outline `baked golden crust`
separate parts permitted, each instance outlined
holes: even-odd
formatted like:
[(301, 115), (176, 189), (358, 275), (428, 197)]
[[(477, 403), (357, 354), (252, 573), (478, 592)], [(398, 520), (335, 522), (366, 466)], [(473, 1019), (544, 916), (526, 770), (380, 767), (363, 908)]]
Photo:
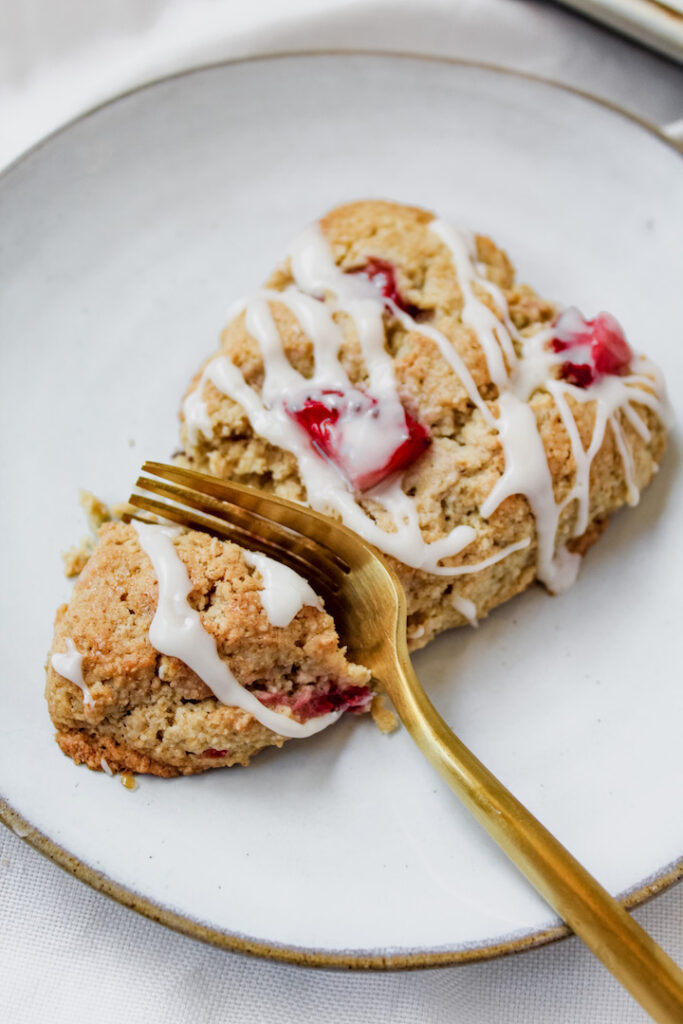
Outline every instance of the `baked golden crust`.
[(104, 771), (104, 762), (112, 773), (131, 773), (150, 774), (165, 778), (170, 778), (182, 774), (181, 769), (152, 759), (129, 746), (126, 746), (109, 736), (90, 733), (84, 729), (74, 729), (57, 732), (56, 740), (63, 753), (69, 757), (77, 764), (84, 764), (92, 770)]

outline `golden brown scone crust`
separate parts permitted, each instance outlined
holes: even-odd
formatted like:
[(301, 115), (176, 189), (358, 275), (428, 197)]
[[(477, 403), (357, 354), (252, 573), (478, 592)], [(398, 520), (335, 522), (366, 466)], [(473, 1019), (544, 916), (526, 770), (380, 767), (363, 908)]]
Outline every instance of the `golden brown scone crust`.
[[(243, 710), (220, 703), (198, 676), (180, 660), (157, 653), (147, 637), (157, 604), (158, 585), (151, 562), (141, 548), (134, 528), (122, 523), (108, 523), (101, 527), (99, 542), (75, 586), (70, 603), (58, 609), (51, 653), (65, 651), (68, 637), (83, 656), (82, 671), (94, 703), (88, 706), (79, 687), (55, 672), (48, 657), (46, 697), (61, 749), (76, 761), (101, 770), (103, 757), (113, 771), (148, 772), (166, 777), (235, 764), (247, 765), (252, 755), (266, 746), (281, 746), (284, 740)], [(176, 549), (193, 583), (188, 602), (200, 613), (202, 626), (215, 638), (218, 652), (242, 686), (281, 693), (334, 681), (340, 688), (368, 686), (369, 672), (346, 659), (329, 614), (305, 605), (286, 628), (273, 627), (260, 603), (261, 575), (246, 564), (237, 545), (189, 530), (175, 538)]]
[[(418, 329), (421, 320), (438, 329), (453, 343), (495, 416), (498, 388), (491, 382), (484, 354), (472, 329), (462, 322), (462, 295), (449, 250), (428, 226), (434, 215), (423, 210), (382, 201), (363, 201), (341, 206), (322, 218), (321, 224), (336, 261), (344, 271), (360, 270), (371, 258), (386, 260), (395, 267), (399, 290), (406, 301), (419, 309), (417, 329), (406, 331), (392, 316), (385, 317), (386, 347), (393, 356), (399, 395), (406, 409), (429, 429), (433, 443), (405, 475), (403, 487), (416, 498), (424, 540), (432, 541), (444, 536), (459, 523), (475, 527), (478, 539), (446, 564), (460, 567), (479, 563), (511, 544), (529, 537), (530, 545), (486, 569), (450, 579), (411, 568), (392, 560), (407, 593), (410, 645), (421, 648), (440, 631), (466, 622), (453, 600), (464, 597), (475, 605), (478, 618), (530, 585), (536, 577), (537, 547), (535, 520), (524, 495), (509, 496), (486, 521), (478, 510), (504, 471), (504, 454), (497, 432), (487, 424), (433, 341)], [(255, 435), (242, 408), (206, 381), (202, 393), (211, 419), (212, 437), (192, 441), (182, 423), (183, 464), (265, 489), (298, 501), (307, 498), (292, 455)], [(621, 457), (610, 428), (591, 466), (589, 526), (582, 538), (572, 538), (576, 517), (575, 502), (564, 509), (557, 537), (557, 546), (566, 545), (582, 554), (594, 542), (611, 514), (627, 502), (627, 489)], [(504, 293), (514, 325), (526, 336), (551, 323), (557, 307), (517, 281), (507, 255), (487, 237), (475, 237), (480, 270)], [(577, 474), (569, 438), (550, 393), (538, 389), (530, 399), (544, 445), (558, 503), (570, 492)], [(645, 442), (622, 415), (621, 427), (633, 452), (634, 478), (639, 489), (647, 485), (663, 456), (666, 438), (665, 426), (650, 408), (633, 405), (651, 433)], [(258, 388), (264, 375), (259, 345), (248, 335), (242, 313), (224, 329), (220, 350), (240, 367), (248, 383)], [(289, 310), (273, 301), (270, 306), (290, 361), (303, 374), (311, 367), (312, 345)], [(352, 383), (363, 386), (365, 371), (354, 326), (343, 314), (334, 314), (346, 334), (341, 360)], [(595, 420), (595, 403), (568, 400), (584, 446), (588, 446)], [(293, 283), (287, 262), (270, 277), (267, 287), (280, 290)], [(482, 291), (479, 297), (493, 307), (491, 297)], [(197, 388), (201, 372), (192, 381), (189, 392)], [(370, 498), (360, 502), (372, 509)]]

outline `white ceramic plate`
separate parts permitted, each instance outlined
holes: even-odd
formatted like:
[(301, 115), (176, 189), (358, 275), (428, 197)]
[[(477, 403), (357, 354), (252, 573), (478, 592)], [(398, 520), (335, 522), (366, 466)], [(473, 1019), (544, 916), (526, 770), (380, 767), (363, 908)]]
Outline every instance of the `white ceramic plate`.
[[(384, 739), (369, 721), (345, 720), (325, 734), (259, 756), (250, 767), (171, 781), (143, 778), (136, 793), (68, 761), (55, 746), (42, 699), (43, 667), (55, 609), (69, 594), (58, 553), (84, 533), (76, 492), (83, 486), (110, 500), (126, 498), (143, 457), (167, 458), (176, 445), (178, 404), (189, 377), (214, 346), (230, 300), (258, 285), (300, 227), (343, 199), (378, 195), (421, 204), (494, 235), (512, 254), (522, 276), (542, 292), (594, 312), (606, 307), (626, 325), (630, 339), (663, 364), (676, 403), (683, 385), (680, 294), (683, 181), (679, 156), (652, 132), (619, 113), (558, 87), (486, 68), (388, 56), (324, 55), (250, 61), (198, 71), (132, 93), (65, 128), (14, 166), (0, 182), (2, 365), (0, 442), (2, 450), (0, 773), (5, 818), (76, 873), (156, 918), (213, 941), (301, 961), (382, 965), (450, 961), (517, 949), (559, 932), (552, 914), (462, 809), (402, 732)], [(673, 879), (683, 847), (680, 739), (681, 480), (675, 443), (638, 509), (616, 517), (570, 594), (553, 600), (537, 588), (493, 614), (477, 631), (465, 629), (443, 637), (415, 659), (417, 671), (440, 709), (468, 744), (614, 893), (643, 892)]]

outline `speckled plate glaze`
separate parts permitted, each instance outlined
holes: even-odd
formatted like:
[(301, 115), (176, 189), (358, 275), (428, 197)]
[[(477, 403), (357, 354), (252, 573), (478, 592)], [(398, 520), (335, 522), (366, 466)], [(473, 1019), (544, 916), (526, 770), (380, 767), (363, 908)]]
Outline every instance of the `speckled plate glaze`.
[[(0, 588), (3, 672), (0, 681), (0, 783), (4, 820), (75, 874), (159, 921), (219, 944), (303, 963), (382, 967), (457, 962), (518, 950), (563, 933), (555, 918), (458, 804), (403, 732), (382, 738), (370, 721), (344, 720), (326, 733), (259, 756), (251, 766), (171, 781), (143, 778), (136, 792), (66, 760), (54, 744), (42, 697), (44, 663), (55, 607), (69, 596), (58, 553), (85, 533), (76, 494), (84, 486), (110, 500), (126, 498), (143, 457), (167, 458), (176, 445), (178, 403), (190, 376), (214, 347), (230, 300), (259, 284), (301, 226), (335, 204), (358, 196), (385, 196), (434, 208), (443, 216), (490, 233), (510, 251), (524, 281), (591, 314), (606, 307), (625, 324), (631, 341), (662, 364), (676, 405), (683, 385), (680, 296), (683, 189), (680, 156), (652, 130), (605, 106), (551, 84), (483, 67), (403, 57), (338, 54), (255, 60), (192, 72), (129, 94), (65, 128), (12, 167), (0, 180), (1, 422), (3, 485)], [(638, 508), (616, 517), (570, 593), (554, 600), (535, 588), (472, 629), (443, 636), (414, 661), (437, 706), (471, 747), (612, 891), (635, 903), (680, 875), (683, 830), (680, 742), (683, 696), (678, 669), (682, 596), (679, 448), (674, 439), (660, 473)]]

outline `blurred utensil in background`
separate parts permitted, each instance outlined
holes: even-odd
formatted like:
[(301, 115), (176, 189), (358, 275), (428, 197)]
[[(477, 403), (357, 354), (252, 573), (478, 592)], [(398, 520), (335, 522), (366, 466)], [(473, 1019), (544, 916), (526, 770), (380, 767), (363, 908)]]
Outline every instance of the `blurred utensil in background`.
[(596, 20), (602, 22), (645, 45), (666, 55), (679, 63), (683, 63), (683, 0), (560, 0), (565, 4)]

